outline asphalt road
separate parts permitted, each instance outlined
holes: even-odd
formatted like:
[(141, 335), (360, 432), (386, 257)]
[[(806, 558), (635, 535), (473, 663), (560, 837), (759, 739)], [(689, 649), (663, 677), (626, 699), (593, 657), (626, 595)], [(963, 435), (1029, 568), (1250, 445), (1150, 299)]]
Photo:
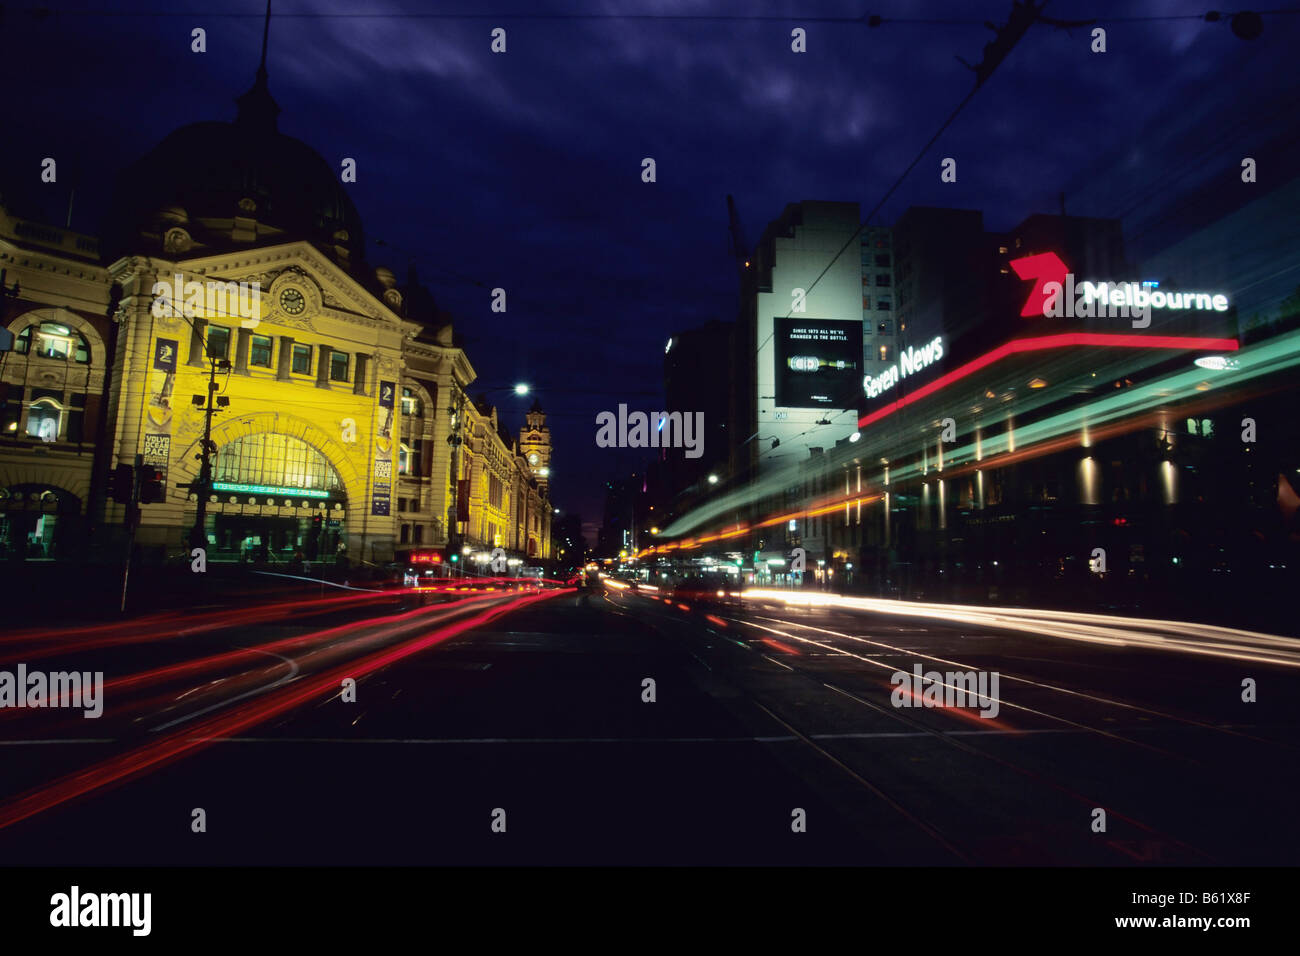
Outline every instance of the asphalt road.
[[(0, 862), (7, 864), (755, 864), (1294, 865), (1300, 855), (1300, 826), (1294, 815), (1300, 671), (1284, 648), (1247, 649), (1230, 637), (1158, 643), (1109, 624), (1041, 622), (931, 610), (925, 616), (859, 608), (791, 607), (779, 600), (747, 599), (743, 607), (678, 604), (655, 594), (609, 591), (380, 596), (340, 594), (286, 611), (217, 608), (112, 633), (5, 638), (0, 665), (105, 670), (105, 715), (92, 721), (71, 710), (0, 711)], [(892, 674), (922, 670), (998, 672), (997, 714), (968, 707), (899, 706)], [(1256, 703), (1241, 700), (1246, 677), (1256, 682)], [(193, 831), (194, 809), (203, 810), (206, 832)], [(348, 675), (356, 680), (355, 701), (341, 687)]]

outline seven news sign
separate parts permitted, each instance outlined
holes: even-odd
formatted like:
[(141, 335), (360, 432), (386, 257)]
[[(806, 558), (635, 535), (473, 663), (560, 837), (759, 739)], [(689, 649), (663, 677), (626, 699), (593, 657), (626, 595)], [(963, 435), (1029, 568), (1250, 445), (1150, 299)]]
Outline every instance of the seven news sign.
[(1151, 323), (1152, 310), (1179, 312), (1193, 311), (1223, 313), (1230, 309), (1227, 295), (1202, 291), (1172, 291), (1149, 287), (1152, 283), (1101, 281), (1076, 282), (1076, 278), (1057, 254), (1049, 252), (1011, 260), (1009, 264), (1021, 279), (1032, 279), (1036, 282), (1020, 313), (1022, 317), (1079, 318), (1129, 318), (1134, 328), (1147, 328)]
[(913, 374), (942, 359), (945, 353), (943, 337), (939, 336), (920, 348), (908, 347), (901, 351), (897, 362), (878, 375), (864, 377), (863, 388), (868, 398), (875, 398), (896, 386), (902, 378)]

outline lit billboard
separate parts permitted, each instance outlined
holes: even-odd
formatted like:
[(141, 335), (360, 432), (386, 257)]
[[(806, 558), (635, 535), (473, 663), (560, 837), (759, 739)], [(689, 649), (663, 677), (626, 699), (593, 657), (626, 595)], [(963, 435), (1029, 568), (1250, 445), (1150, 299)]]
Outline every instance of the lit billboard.
[(776, 407), (846, 409), (855, 407), (862, 379), (863, 329), (861, 320), (841, 321), (778, 317), (774, 319), (775, 355), (775, 403)]

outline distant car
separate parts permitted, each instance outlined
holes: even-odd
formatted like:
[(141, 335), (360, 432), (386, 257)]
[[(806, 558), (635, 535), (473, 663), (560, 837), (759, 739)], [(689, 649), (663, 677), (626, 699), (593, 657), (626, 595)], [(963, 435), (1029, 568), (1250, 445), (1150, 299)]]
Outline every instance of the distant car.
[(738, 603), (740, 598), (740, 582), (727, 575), (718, 573), (689, 574), (678, 581), (673, 590), (673, 598), (684, 603), (692, 603), (704, 605), (726, 605)]

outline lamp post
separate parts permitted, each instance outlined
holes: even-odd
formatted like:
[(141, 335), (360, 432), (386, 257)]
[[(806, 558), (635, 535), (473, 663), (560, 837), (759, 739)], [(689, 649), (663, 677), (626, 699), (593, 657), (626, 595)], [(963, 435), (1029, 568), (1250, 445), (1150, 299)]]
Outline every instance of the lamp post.
[[(195, 457), (201, 462), (199, 478), (189, 487), (196, 493), (196, 519), (189, 536), (189, 548), (206, 548), (207, 539), (205, 526), (208, 500), (211, 494), (212, 478), (212, 460), (213, 444), (211, 438), (212, 420), (219, 402), (223, 407), (229, 404), (228, 399), (218, 399), (215, 394), (217, 390), (215, 377), (218, 370), (228, 370), (232, 367), (227, 359), (218, 359), (209, 353), (210, 371), (207, 389), (206, 402), (195, 401), (204, 406), (205, 418), (204, 432), (200, 452)], [(195, 399), (203, 399), (204, 396), (195, 395)]]

